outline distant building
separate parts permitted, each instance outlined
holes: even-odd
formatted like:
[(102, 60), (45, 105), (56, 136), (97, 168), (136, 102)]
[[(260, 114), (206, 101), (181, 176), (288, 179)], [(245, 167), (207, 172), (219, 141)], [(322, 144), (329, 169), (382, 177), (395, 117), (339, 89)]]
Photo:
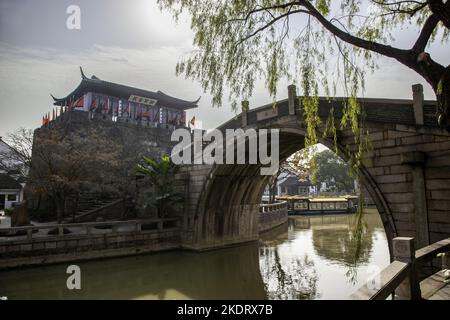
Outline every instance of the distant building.
[(12, 207), (15, 203), (23, 200), (23, 188), (24, 184), (20, 182), (19, 177), (16, 171), (17, 165), (21, 165), (12, 159), (9, 153), (14, 152), (12, 148), (4, 141), (0, 138), (0, 163), (2, 164), (0, 167), (0, 210)]
[(278, 195), (282, 196), (283, 195), (307, 195), (312, 194), (316, 192), (316, 187), (311, 183), (309, 179), (304, 179), (302, 180), (295, 176), (289, 176), (284, 179), (278, 184)]
[(9, 175), (4, 173), (0, 173), (0, 210), (14, 206), (14, 204), (23, 200), (22, 192), (23, 186), (17, 181)]
[[(309, 178), (304, 179), (300, 179), (296, 176), (291, 174), (286, 173), (282, 173), (278, 176), (277, 185), (275, 191), (275, 196), (292, 195), (309, 195), (316, 194), (318, 190), (316, 186), (312, 184)], [(263, 199), (269, 199), (270, 194), (268, 185), (265, 190), (263, 195)]]
[(199, 100), (193, 101), (184, 100), (170, 96), (160, 91), (155, 92), (102, 80), (94, 75), (90, 78), (86, 77), (80, 66), (82, 79), (80, 84), (70, 93), (66, 97), (60, 98), (53, 97), (55, 106), (59, 106), (61, 110), (54, 110), (52, 115), (48, 114), (43, 120), (43, 124), (47, 124), (49, 120), (54, 119), (65, 109), (89, 113), (91, 119), (96, 118), (108, 119), (117, 122), (129, 122), (151, 127), (173, 127), (186, 126), (187, 121), (186, 116), (186, 110), (196, 108)]

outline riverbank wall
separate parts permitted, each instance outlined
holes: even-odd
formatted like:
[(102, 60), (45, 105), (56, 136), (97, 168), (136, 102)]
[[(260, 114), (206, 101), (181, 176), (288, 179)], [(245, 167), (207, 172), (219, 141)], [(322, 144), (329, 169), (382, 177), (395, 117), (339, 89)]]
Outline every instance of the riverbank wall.
[(288, 212), (287, 207), (273, 211), (267, 212), (260, 212), (258, 218), (259, 232), (262, 233), (277, 227), (287, 222), (288, 220)]
[[(175, 219), (161, 219), (157, 220), (145, 220), (83, 223), (37, 226), (11, 228), (7, 231), (22, 234), (21, 236), (8, 236), (4, 234), (0, 238), (0, 270), (23, 267), (88, 260), (152, 253), (170, 250), (183, 249), (180, 220)], [(262, 209), (258, 216), (259, 233), (265, 232), (285, 223), (288, 219), (287, 210), (280, 206), (274, 206)], [(69, 228), (72, 233), (66, 233)]]

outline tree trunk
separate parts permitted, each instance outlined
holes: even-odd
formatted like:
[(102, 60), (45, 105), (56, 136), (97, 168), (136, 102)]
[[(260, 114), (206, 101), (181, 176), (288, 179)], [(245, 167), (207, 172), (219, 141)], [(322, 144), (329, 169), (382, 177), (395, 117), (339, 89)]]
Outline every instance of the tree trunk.
[(37, 210), (40, 210), (41, 209), (42, 197), (43, 196), (39, 195), (38, 200), (37, 206)]
[(277, 187), (278, 177), (275, 177), (272, 188), (272, 198), (271, 200), (273, 204), (275, 201)]
[(442, 127), (446, 128), (450, 133), (450, 66), (445, 69), (443, 74), (437, 87), (436, 94), (438, 106), (437, 104), (437, 112), (438, 124)]
[(269, 181), (269, 186), (268, 184), (269, 190), (269, 203), (271, 203), (275, 202), (275, 192), (277, 185), (278, 177), (275, 177)]
[(273, 202), (272, 201), (273, 193), (273, 188), (272, 183), (269, 183), (269, 203)]
[(56, 196), (55, 199), (55, 203), (57, 216), (57, 220), (58, 224), (61, 224), (64, 216), (64, 200), (62, 199), (58, 196)]
[(75, 219), (76, 213), (78, 211), (79, 199), (79, 193), (77, 193), (75, 197), (75, 204), (73, 208), (72, 209), (72, 220), (74, 223)]

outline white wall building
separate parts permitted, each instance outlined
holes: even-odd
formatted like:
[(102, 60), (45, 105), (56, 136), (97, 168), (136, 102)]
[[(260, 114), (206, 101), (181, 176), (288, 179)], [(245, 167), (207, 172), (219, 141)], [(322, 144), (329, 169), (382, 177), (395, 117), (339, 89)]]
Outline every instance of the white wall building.
[(13, 161), (9, 160), (8, 153), (13, 151), (10, 146), (3, 141), (0, 136), (0, 159), (2, 163), (6, 168), (0, 166), (0, 210), (14, 206), (14, 204), (23, 201), (23, 190), (24, 184), (17, 181), (17, 177), (12, 171), (8, 170), (9, 165), (13, 169), (18, 164)]
[[(317, 187), (310, 183), (309, 179), (304, 180), (300, 180), (297, 176), (293, 175), (283, 172), (278, 176), (277, 185), (276, 195), (311, 195), (317, 193)], [(263, 196), (268, 197), (270, 193), (269, 191), (269, 187), (267, 186), (264, 192)]]
[(21, 202), (23, 199), (23, 188), (21, 184), (14, 179), (8, 175), (0, 172), (0, 210), (13, 207), (15, 203)]

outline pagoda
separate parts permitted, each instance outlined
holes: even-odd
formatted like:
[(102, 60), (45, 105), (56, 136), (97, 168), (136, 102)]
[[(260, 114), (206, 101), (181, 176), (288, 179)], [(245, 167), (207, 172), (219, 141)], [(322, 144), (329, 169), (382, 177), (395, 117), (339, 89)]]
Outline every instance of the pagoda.
[[(200, 98), (194, 101), (189, 101), (173, 97), (160, 91), (155, 92), (124, 85), (106, 81), (100, 79), (94, 75), (89, 79), (85, 74), (80, 66), (81, 78), (81, 82), (75, 89), (65, 97), (61, 98), (57, 98), (51, 95), (54, 101), (54, 106), (59, 106), (60, 114), (66, 111), (78, 111), (88, 113), (90, 119), (99, 118), (108, 119), (119, 122), (132, 122), (153, 127), (166, 126), (177, 127), (186, 126), (186, 110), (198, 107), (197, 104)], [(53, 119), (58, 116), (57, 110), (53, 112)]]

